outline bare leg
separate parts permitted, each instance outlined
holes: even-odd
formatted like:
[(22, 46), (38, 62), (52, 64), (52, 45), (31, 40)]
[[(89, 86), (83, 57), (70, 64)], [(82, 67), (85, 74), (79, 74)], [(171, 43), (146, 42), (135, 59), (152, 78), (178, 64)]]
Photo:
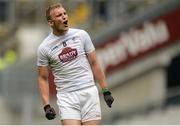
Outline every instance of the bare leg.
[(61, 124), (64, 125), (81, 125), (81, 121), (80, 120), (70, 119), (64, 119), (66, 120), (61, 120)]
[(94, 120), (85, 122), (81, 123), (84, 125), (100, 125), (100, 122), (102, 121), (98, 120)]

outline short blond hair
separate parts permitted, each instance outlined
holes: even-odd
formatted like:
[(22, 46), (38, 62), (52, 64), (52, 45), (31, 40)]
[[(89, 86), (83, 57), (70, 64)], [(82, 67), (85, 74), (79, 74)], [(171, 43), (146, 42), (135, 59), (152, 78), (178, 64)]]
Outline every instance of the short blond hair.
[(56, 8), (62, 7), (64, 6), (60, 3), (57, 3), (53, 4), (47, 7), (46, 12), (46, 17), (47, 21), (50, 20), (51, 20), (51, 15), (50, 14), (51, 10), (55, 9)]

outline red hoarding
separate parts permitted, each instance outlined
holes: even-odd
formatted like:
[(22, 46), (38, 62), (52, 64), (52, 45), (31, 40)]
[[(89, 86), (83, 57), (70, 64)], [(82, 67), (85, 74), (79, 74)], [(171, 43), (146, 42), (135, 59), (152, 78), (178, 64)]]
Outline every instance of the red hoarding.
[(107, 74), (113, 71), (121, 68), (128, 65), (129, 64), (152, 53), (169, 45), (175, 43), (179, 40), (180, 40), (180, 10), (179, 8), (166, 14), (153, 20), (149, 20), (144, 22), (139, 26), (134, 28), (130, 28), (128, 31), (124, 32), (120, 32), (119, 35), (108, 41), (103, 43), (97, 47), (96, 47), (98, 59), (99, 59), (101, 64), (103, 68)]

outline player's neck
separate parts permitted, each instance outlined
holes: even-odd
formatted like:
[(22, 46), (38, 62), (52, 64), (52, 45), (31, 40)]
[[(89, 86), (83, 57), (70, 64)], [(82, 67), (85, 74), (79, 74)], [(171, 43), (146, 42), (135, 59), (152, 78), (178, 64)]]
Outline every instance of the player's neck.
[(63, 30), (59, 31), (53, 30), (53, 34), (56, 36), (61, 36), (65, 35), (68, 31), (70, 29), (66, 30)]

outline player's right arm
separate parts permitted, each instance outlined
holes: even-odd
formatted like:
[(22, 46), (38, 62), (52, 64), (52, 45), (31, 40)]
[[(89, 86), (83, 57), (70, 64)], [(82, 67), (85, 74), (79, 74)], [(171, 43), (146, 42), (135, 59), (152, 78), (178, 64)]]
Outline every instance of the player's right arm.
[(54, 119), (56, 115), (56, 113), (54, 109), (54, 108), (51, 107), (49, 103), (49, 91), (48, 76), (48, 67), (46, 66), (38, 66), (38, 82), (39, 88), (43, 103), (44, 107), (45, 115), (48, 120)]
[(44, 106), (48, 104), (49, 104), (49, 91), (48, 76), (48, 66), (38, 66), (38, 82), (39, 88), (43, 103)]
[(48, 57), (46, 51), (43, 47), (44, 46), (40, 46), (38, 49), (37, 55), (37, 59), (38, 73), (38, 84), (40, 92), (40, 94), (42, 98), (44, 109), (46, 118), (50, 120), (55, 118), (56, 114), (55, 109), (50, 106), (49, 101), (49, 90), (48, 75), (49, 67), (48, 69), (49, 63)]

